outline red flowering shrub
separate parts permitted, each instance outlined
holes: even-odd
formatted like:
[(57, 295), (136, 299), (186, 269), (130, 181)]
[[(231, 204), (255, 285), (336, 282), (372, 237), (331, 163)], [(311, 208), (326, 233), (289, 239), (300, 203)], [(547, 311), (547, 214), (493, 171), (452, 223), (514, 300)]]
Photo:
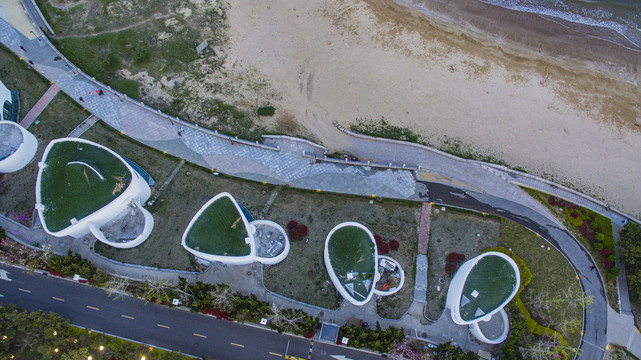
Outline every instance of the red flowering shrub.
[(606, 268), (606, 269), (610, 270), (614, 265), (614, 263), (608, 260), (604, 261), (603, 263)]
[(451, 262), (450, 262), (446, 264), (445, 269), (448, 274), (453, 274), (457, 272), (458, 267), (455, 263)]
[(604, 254), (602, 255), (608, 256), (612, 254), (612, 250), (611, 250), (607, 248), (606, 248), (604, 249), (603, 249), (602, 253)]
[(570, 216), (573, 218), (575, 218), (575, 219), (579, 217), (579, 215), (576, 211), (572, 211), (574, 212), (571, 212)]
[(377, 246), (379, 254), (383, 255), (389, 253), (389, 249), (390, 249), (389, 245), (385, 242), (380, 242)]
[(297, 230), (298, 234), (300, 237), (304, 236), (308, 234), (308, 229), (306, 225), (300, 224), (299, 226), (298, 224)]
[(312, 329), (308, 329), (303, 335), (305, 338), (309, 339), (313, 338), (316, 332)]
[(464, 254), (459, 253), (458, 255), (457, 253), (457, 262), (461, 263), (465, 261), (466, 257)]
[(290, 230), (295, 228), (299, 225), (298, 224), (296, 221), (292, 220), (290, 220), (287, 224), (286, 228), (288, 229), (286, 230)]
[(287, 230), (289, 238), (292, 240), (296, 240), (301, 237), (300, 236), (298, 231), (298, 227), (295, 227)]
[(458, 260), (458, 256), (459, 254), (455, 252), (452, 252), (448, 254), (447, 257), (448, 262), (457, 262)]
[(395, 240), (391, 240), (389, 244), (392, 251), (395, 251), (399, 249), (400, 245), (399, 241), (394, 239)]
[(375, 241), (377, 244), (381, 242), (383, 242), (383, 240), (381, 236), (377, 234), (375, 234), (374, 237)]

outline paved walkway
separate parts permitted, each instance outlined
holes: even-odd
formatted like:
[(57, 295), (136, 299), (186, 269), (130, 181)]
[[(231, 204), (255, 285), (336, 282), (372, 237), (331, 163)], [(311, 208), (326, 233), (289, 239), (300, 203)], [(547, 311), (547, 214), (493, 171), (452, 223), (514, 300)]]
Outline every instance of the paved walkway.
[(422, 208), (420, 221), (419, 232), (418, 254), (426, 254), (428, 249), (429, 235), (430, 230), (431, 218), (432, 207), (430, 203), (424, 201)]
[(57, 94), (60, 89), (56, 84), (52, 84), (33, 107), (30, 110), (25, 116), (19, 124), (24, 128), (28, 128), (36, 119), (49, 104)]
[(99, 121), (100, 120), (96, 117), (90, 114), (90, 116), (86, 118), (86, 119), (73, 129), (67, 137), (74, 137), (78, 138), (92, 127), (95, 123)]
[[(460, 159), (423, 146), (350, 134), (345, 151), (361, 156), (363, 163), (353, 165), (315, 159), (311, 161), (307, 152), (319, 157), (322, 147), (286, 138), (269, 139), (263, 144), (254, 143), (216, 133), (168, 116), (124, 96), (90, 78), (59, 54), (44, 37), (28, 39), (0, 17), (0, 42), (16, 53), (22, 54), (20, 46), (24, 47), (35, 69), (43, 74), (70, 96), (83, 104), (90, 112), (116, 129), (145, 144), (202, 166), (242, 178), (309, 189), (317, 189), (334, 192), (439, 202), (422, 183), (417, 183), (414, 173), (401, 167), (420, 167), (434, 174), (440, 174), (469, 191), (467, 202), (490, 205), (498, 211), (527, 220), (531, 227), (538, 227), (550, 242), (565, 254), (576, 270), (584, 289), (595, 294), (595, 303), (585, 315), (584, 343), (593, 347), (578, 356), (583, 359), (601, 359), (606, 344), (607, 306), (600, 277), (590, 269), (594, 262), (589, 255), (545, 208), (512, 183), (531, 181), (545, 189), (546, 182), (523, 175), (516, 175), (504, 169), (474, 161)], [(436, 340), (452, 340), (473, 351), (475, 345), (470, 340), (467, 327), (457, 327), (445, 316), (434, 325), (424, 326), (419, 315), (403, 317), (400, 321), (381, 320), (382, 325), (386, 324), (406, 327)], [(259, 269), (230, 268), (222, 266), (212, 266), (207, 272), (192, 277), (200, 280), (235, 279), (233, 286), (240, 290), (254, 292), (262, 298), (292, 306), (293, 302), (268, 293), (258, 280)], [(76, 251), (109, 270), (136, 278), (176, 276), (169, 272), (126, 266), (97, 257), (88, 250), (90, 246), (79, 239), (57, 245), (61, 247), (71, 246)], [(363, 308), (344, 307), (339, 311), (328, 311), (326, 315), (335, 320), (364, 315)], [(44, 236), (23, 229), (15, 236), (31, 239)], [(366, 161), (394, 164), (389, 169), (369, 166)], [(379, 316), (370, 312), (366, 321), (373, 323)], [(297, 304), (313, 313), (321, 310), (305, 305)], [(622, 216), (607, 207), (605, 215)], [(417, 314), (416, 303), (410, 308), (409, 315)], [(584, 196), (573, 194), (590, 203), (594, 205), (594, 201)], [(103, 90), (104, 96), (94, 94), (97, 89)], [(562, 188), (550, 186), (552, 193)], [(177, 133), (182, 127), (182, 137)]]

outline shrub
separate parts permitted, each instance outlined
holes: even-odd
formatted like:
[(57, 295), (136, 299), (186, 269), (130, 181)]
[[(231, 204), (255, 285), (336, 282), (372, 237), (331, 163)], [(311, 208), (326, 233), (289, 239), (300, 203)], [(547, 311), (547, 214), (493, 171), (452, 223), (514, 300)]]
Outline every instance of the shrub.
[(604, 254), (602, 255), (608, 256), (612, 254), (612, 250), (611, 250), (607, 248), (606, 248), (604, 249), (603, 249), (602, 253)]
[(602, 243), (597, 242), (596, 241), (593, 245), (596, 250), (602, 250), (604, 247)]
[(570, 213), (570, 215), (571, 217), (576, 219), (577, 217), (578, 219), (579, 215), (577, 212), (574, 211)]
[(300, 236), (298, 231), (298, 227), (294, 227), (296, 228), (292, 228), (287, 231), (288, 233), (289, 238), (292, 240), (296, 240), (301, 237)]
[(388, 254), (390, 249), (389, 245), (385, 242), (380, 242), (377, 246), (379, 254), (384, 255), (384, 254)]
[(613, 277), (618, 277), (621, 273), (621, 271), (619, 267), (615, 266), (611, 268), (608, 274)]
[(398, 240), (392, 239), (389, 244), (391, 250), (394, 251), (398, 250), (400, 246), (400, 244)]
[(458, 260), (458, 253), (454, 252), (452, 252), (448, 254), (447, 257), (448, 262), (457, 262)]
[(465, 261), (466, 257), (464, 254), (460, 253), (459, 253), (457, 257), (457, 262), (460, 262), (461, 263)]
[(613, 262), (607, 260), (603, 263), (606, 268), (607, 269), (609, 270), (613, 268), (614, 264)]
[(271, 105), (269, 106), (264, 106), (257, 109), (257, 114), (260, 116), (273, 116), (275, 112), (276, 109), (272, 106)]
[(613, 254), (612, 254), (607, 257), (607, 261), (614, 262), (612, 263), (616, 262), (616, 256)]
[(300, 224), (299, 226), (298, 224), (297, 230), (299, 237), (302, 237), (308, 234), (308, 229), (306, 225)]
[(290, 230), (297, 227), (298, 225), (297, 221), (291, 220), (287, 223), (286, 229), (289, 230)]
[(564, 209), (564, 213), (568, 219), (575, 227), (579, 227), (584, 224), (584, 220), (580, 218), (578, 213), (570, 208), (571, 207), (567, 207)]
[(445, 269), (448, 274), (453, 274), (457, 272), (458, 266), (453, 262), (448, 262), (445, 267)]
[(376, 234), (374, 236), (375, 241), (377, 244), (383, 242), (383, 238), (380, 235)]

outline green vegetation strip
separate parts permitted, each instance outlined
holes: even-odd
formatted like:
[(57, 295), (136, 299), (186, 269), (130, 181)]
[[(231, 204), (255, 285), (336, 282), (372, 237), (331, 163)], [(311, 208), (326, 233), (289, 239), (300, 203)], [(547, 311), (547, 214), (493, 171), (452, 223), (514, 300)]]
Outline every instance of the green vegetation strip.
[(195, 221), (187, 235), (186, 240), (187, 246), (198, 251), (213, 255), (236, 256), (245, 256), (250, 254), (250, 246), (245, 243), (245, 239), (248, 235), (243, 222), (241, 216), (233, 202), (227, 197), (222, 197), (211, 203), (200, 215), (199, 218)]
[(41, 178), (41, 196), (42, 202), (45, 207), (44, 214), (46, 225), (51, 231), (59, 231), (69, 226), (72, 218), (79, 220), (103, 207), (116, 198), (127, 188), (131, 180), (131, 174), (123, 162), (107, 151), (96, 146), (85, 143), (67, 141), (57, 143), (51, 148), (45, 161), (46, 165)]

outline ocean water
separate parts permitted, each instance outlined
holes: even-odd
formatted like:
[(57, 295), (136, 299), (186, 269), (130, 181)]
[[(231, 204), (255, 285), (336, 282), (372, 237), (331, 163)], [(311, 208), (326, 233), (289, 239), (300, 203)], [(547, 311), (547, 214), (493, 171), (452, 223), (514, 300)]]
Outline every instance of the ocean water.
[(553, 21), (577, 31), (612, 42), (633, 50), (641, 52), (641, 0), (477, 0), (490, 4), (518, 11), (534, 13), (548, 20)]

